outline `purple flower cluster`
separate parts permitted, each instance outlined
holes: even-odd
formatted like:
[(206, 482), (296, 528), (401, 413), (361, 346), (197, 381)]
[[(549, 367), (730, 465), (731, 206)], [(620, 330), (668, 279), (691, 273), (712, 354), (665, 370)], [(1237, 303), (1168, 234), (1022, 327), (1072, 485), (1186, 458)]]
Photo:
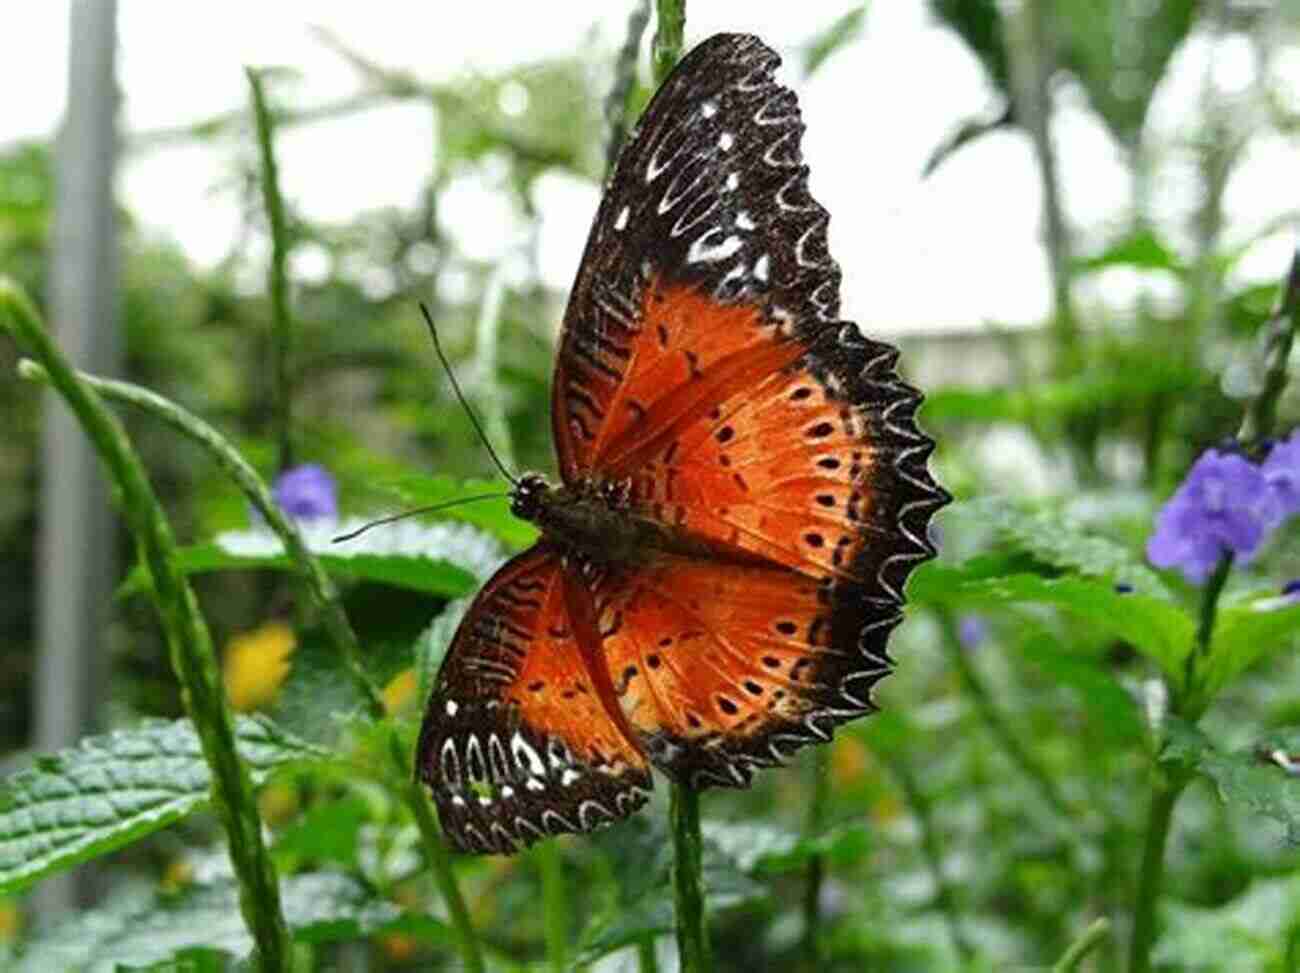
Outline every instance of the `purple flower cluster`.
[(304, 464), (288, 469), (278, 476), (273, 487), (273, 494), (276, 504), (289, 515), (297, 519), (306, 520), (337, 517), (336, 485), (333, 477), (322, 467), (316, 464)]
[(1255, 555), (1273, 531), (1287, 519), (1300, 512), (1300, 429), (1289, 438), (1275, 445), (1260, 465), (1242, 456), (1211, 449), (1200, 455), (1187, 477), (1158, 514), (1155, 531), (1147, 545), (1148, 560), (1159, 567), (1179, 569), (1191, 583), (1204, 583), (1226, 552), (1245, 562)]

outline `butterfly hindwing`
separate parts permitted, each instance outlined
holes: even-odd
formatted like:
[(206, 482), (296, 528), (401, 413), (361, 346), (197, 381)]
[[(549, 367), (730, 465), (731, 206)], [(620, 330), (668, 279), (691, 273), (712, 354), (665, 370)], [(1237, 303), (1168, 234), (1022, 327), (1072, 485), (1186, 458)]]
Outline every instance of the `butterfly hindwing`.
[(426, 712), (416, 757), (417, 773), (432, 789), (444, 831), (461, 850), (507, 853), (551, 834), (586, 831), (632, 813), (644, 803), (652, 786), (645, 760), (617, 723), (618, 713), (605, 667), (591, 665), (595, 643), (589, 594), (569, 575), (561, 555), (544, 542), (512, 559), (487, 583), (472, 604), (449, 649)]
[(738, 564), (663, 555), (637, 565), (614, 566), (596, 580), (594, 589), (604, 653), (623, 715), (641, 747), (658, 767), (689, 786), (747, 786), (754, 768), (777, 764), (803, 743), (828, 740), (832, 726), (870, 711), (869, 688), (890, 669), (881, 641), (879, 652), (864, 653), (859, 643), (860, 628), (853, 620), (837, 619), (828, 584), (775, 565)]

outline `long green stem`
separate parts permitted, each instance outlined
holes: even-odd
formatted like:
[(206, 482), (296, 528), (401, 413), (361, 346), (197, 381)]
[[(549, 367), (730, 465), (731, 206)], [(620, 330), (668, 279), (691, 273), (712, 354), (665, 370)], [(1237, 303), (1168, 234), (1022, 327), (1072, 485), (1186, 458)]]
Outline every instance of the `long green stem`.
[(674, 783), (672, 787), (670, 813), (675, 856), (672, 873), (675, 899), (675, 923), (681, 973), (706, 973), (712, 969), (702, 884), (702, 864), (703, 850), (699, 810), (699, 792), (687, 785)]
[(1297, 329), (1300, 325), (1300, 249), (1296, 250), (1275, 308), (1266, 327), (1265, 368), (1264, 384), (1260, 393), (1252, 401), (1247, 411), (1239, 438), (1253, 451), (1258, 452), (1263, 444), (1275, 432), (1277, 404), (1288, 381), (1288, 364)]
[(605, 116), (609, 131), (606, 149), (606, 169), (612, 170), (629, 128), (630, 98), (636, 86), (638, 57), (642, 38), (650, 17), (650, 0), (639, 0), (628, 17), (624, 43), (619, 52), (614, 68), (615, 80), (605, 102)]
[(684, 43), (685, 0), (656, 0), (657, 24), (652, 47), (652, 57), (655, 85), (661, 85), (682, 55)]
[[(324, 627), (343, 657), (348, 673), (362, 697), (372, 718), (379, 719), (384, 715), (382, 695), (361, 664), (362, 654), (358, 640), (347, 618), (335, 586), (316, 558), (309, 551), (296, 524), (280, 509), (262, 478), (226, 438), (208, 423), (162, 396), (138, 385), (79, 373), (78, 377), (104, 398), (141, 408), (204, 448), (217, 465), (235, 481), (249, 502), (283, 543), (286, 553), (304, 584), (307, 597), (320, 614)], [(36, 362), (24, 361), (19, 363), (19, 372), (25, 378), (36, 381), (49, 381), (48, 374)]]
[(1051, 777), (1019, 739), (996, 706), (961, 642), (957, 622), (950, 611), (941, 608), (935, 612), (943, 634), (944, 646), (963, 687), (992, 736), (1011, 761), (1037, 789), (1044, 802), (1064, 819), (1069, 820), (1071, 816), (1070, 808)]
[[(815, 854), (810, 857), (807, 870), (804, 903), (804, 940), (803, 957), (811, 968), (818, 967), (820, 960), (821, 894), (825, 875), (825, 855)], [(830, 745), (815, 748), (810, 766), (811, 794), (805, 828), (805, 837), (812, 839), (818, 838), (825, 826), (826, 811), (829, 800), (829, 765)]]
[(1149, 955), (1156, 935), (1156, 910), (1163, 883), (1166, 845), (1175, 806), (1181, 794), (1190, 780), (1190, 776), (1181, 771), (1157, 772), (1162, 775), (1153, 792), (1149, 806), (1134, 914), (1132, 938), (1130, 942), (1129, 973), (1147, 973), (1150, 968)]
[(538, 868), (541, 877), (546, 949), (548, 964), (555, 973), (563, 973), (567, 968), (567, 927), (566, 898), (560, 847), (556, 841), (543, 841), (533, 849), (531, 856)]
[[(156, 393), (129, 383), (98, 378), (79, 373), (79, 379), (105, 398), (142, 408), (204, 448), (222, 470), (230, 475), (281, 542), (302, 584), (303, 594), (321, 619), (327, 634), (341, 654), (347, 670), (374, 720), (384, 717), (382, 695), (363, 667), (361, 648), (332, 580), (307, 548), (295, 523), (280, 510), (263, 480), (224, 436), (203, 420)], [(465, 967), (470, 970), (482, 970), (481, 951), (447, 854), (418, 783), (406, 786), (405, 800), (417, 816), (427, 856), (452, 917)], [(48, 372), (37, 363), (26, 360), (19, 365), (20, 374), (31, 380), (50, 381)], [(393, 765), (402, 779), (411, 776), (400, 747), (393, 750)], [(419, 814), (424, 813), (429, 820), (421, 822)]]
[(1052, 968), (1052, 973), (1070, 973), (1078, 968), (1079, 964), (1098, 946), (1104, 941), (1111, 931), (1111, 924), (1106, 918), (1102, 917), (1095, 920), (1067, 950)]
[(922, 842), (922, 851), (936, 888), (935, 900), (944, 916), (953, 945), (965, 963), (969, 963), (974, 953), (962, 930), (960, 917), (955, 896), (943, 870), (942, 852), (930, 802), (904, 761), (877, 751), (900, 785), (905, 801), (919, 825)]
[[(457, 933), (462, 962), (467, 973), (484, 973), (485, 967), (480, 946), (464, 899), (455, 878), (449, 855), (446, 849), (425, 788), (418, 780), (410, 779), (403, 791), (403, 796), (414, 817), (422, 837), (424, 850)], [(404, 751), (395, 732), (390, 737), (390, 750), (393, 762), (401, 768), (405, 765)]]
[(32, 349), (47, 371), (51, 383), (73, 411), (115, 482), (122, 511), (135, 537), (152, 578), (155, 599), (186, 709), (200, 738), (203, 754), (212, 771), (213, 803), (228, 839), (229, 853), (239, 885), (241, 913), (254, 939), (259, 969), (266, 971), (289, 971), (292, 967), (292, 945), (281, 908), (277, 878), (262, 840), (261, 825), (249, 777), (236, 752), (234, 731), (212, 642), (194, 594), (178, 564), (172, 531), (140, 460), (119, 421), (107, 410), (97, 393), (81, 380), (42, 325), (34, 308), (20, 290), (0, 280), (0, 319), (21, 343)]
[(278, 448), (277, 470), (282, 471), (293, 465), (291, 422), (292, 385), (289, 365), (292, 331), (288, 300), (287, 258), (289, 246), (289, 237), (273, 144), (273, 123), (266, 102), (261, 73), (252, 68), (245, 68), (253, 102), (261, 165), (261, 186), (271, 234), (272, 248), (268, 277), (272, 316), (272, 357), (273, 361), (275, 432)]

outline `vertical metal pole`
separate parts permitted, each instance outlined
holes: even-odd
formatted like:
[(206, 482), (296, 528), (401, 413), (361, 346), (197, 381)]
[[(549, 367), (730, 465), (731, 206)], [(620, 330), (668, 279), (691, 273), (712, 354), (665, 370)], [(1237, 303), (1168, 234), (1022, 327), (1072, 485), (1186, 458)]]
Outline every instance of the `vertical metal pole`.
[[(46, 397), (43, 432), (38, 577), (38, 647), (33, 700), (35, 750), (46, 753), (71, 744), (93, 727), (96, 705), (107, 675), (107, 648), (103, 637), (109, 616), (114, 559), (114, 530), (108, 507), (106, 486), (89, 446), (68, 410), (50, 393)], [(60, 343), (77, 366), (102, 374), (118, 373), (121, 353), (117, 332), (117, 250), (113, 189), (116, 154), (116, 0), (73, 0), (70, 10), (68, 102), (56, 149), (56, 192), (50, 276), (50, 315)], [(48, 909), (67, 908), (77, 897), (76, 887), (68, 877), (44, 883), (41, 905)]]

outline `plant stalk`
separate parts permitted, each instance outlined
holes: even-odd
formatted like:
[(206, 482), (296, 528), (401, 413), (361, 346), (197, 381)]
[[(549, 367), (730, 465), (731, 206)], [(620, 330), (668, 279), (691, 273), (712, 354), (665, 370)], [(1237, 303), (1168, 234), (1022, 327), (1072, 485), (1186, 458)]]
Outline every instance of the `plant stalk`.
[(107, 409), (94, 389), (82, 381), (41, 323), (34, 308), (20, 290), (0, 280), (0, 319), (18, 340), (33, 351), (46, 370), (51, 384), (67, 402), (110, 473), (119, 505), (139, 547), (153, 582), (155, 602), (169, 647), (171, 663), (180, 684), (184, 704), (199, 736), (204, 756), (212, 772), (213, 804), (228, 839), (228, 850), (238, 883), (241, 913), (253, 937), (258, 969), (275, 973), (292, 970), (293, 948), (281, 908), (277, 877), (262, 839), (261, 824), (250, 779), (236, 751), (234, 730), (211, 637), (192, 590), (178, 564), (172, 531), (142, 464), (119, 421)]
[[(360, 645), (331, 579), (306, 546), (295, 522), (284, 514), (255, 470), (220, 432), (201, 419), (162, 396), (129, 382), (101, 379), (78, 372), (79, 379), (104, 398), (139, 407), (203, 447), (221, 469), (231, 477), (281, 541), (300, 581), (303, 595), (317, 613), (329, 637), (344, 660), (346, 670), (361, 696), (371, 718), (377, 722), (385, 716), (381, 693), (364, 669)], [(465, 968), (474, 972), (483, 969), (480, 948), (445, 848), (419, 783), (403, 784), (403, 797), (416, 815), (428, 858), (454, 923)], [(18, 367), (22, 377), (49, 383), (49, 372), (36, 362), (23, 360)], [(400, 779), (412, 776), (399, 745), (392, 750), (393, 763)]]
[(1099, 917), (1090, 924), (1084, 932), (1067, 950), (1052, 968), (1052, 973), (1072, 973), (1086, 957), (1110, 935), (1111, 927), (1109, 920), (1104, 917)]
[(558, 842), (552, 840), (540, 842), (533, 850), (532, 857), (538, 868), (542, 887), (546, 951), (549, 966), (554, 973), (564, 973), (567, 968), (567, 924), (566, 901), (562, 859)]
[(682, 55), (684, 43), (685, 0), (656, 0), (657, 23), (652, 45), (652, 57), (655, 86), (661, 85)]
[(702, 863), (703, 851), (699, 810), (699, 792), (689, 786), (673, 782), (672, 786), (670, 814), (674, 848), (673, 879), (675, 899), (675, 922), (681, 973), (706, 973), (712, 969), (702, 884)]
[[(803, 958), (814, 969), (820, 964), (821, 894), (825, 876), (825, 856), (819, 853), (809, 857), (806, 879), (804, 902), (804, 929)], [(811, 795), (805, 829), (805, 837), (811, 839), (819, 837), (824, 828), (829, 796), (829, 771), (831, 744), (815, 747), (810, 767)]]
[(650, 18), (650, 0), (639, 0), (628, 17), (624, 43), (619, 52), (614, 69), (615, 79), (605, 103), (605, 116), (609, 131), (606, 153), (606, 171), (612, 171), (629, 129), (629, 101), (636, 86), (638, 58), (642, 38)]
[(289, 363), (292, 334), (288, 297), (287, 261), (289, 238), (282, 195), (279, 188), (278, 171), (273, 142), (273, 123), (266, 102), (261, 72), (251, 68), (245, 68), (253, 103), (261, 165), (261, 187), (271, 235), (272, 247), (268, 278), (272, 317), (272, 348), (275, 439), (277, 443), (277, 472), (282, 472), (294, 464), (291, 427), (292, 384)]
[(1069, 806), (1048, 773), (1034, 758), (1027, 747), (1023, 745), (993, 701), (991, 695), (973, 665), (960, 639), (957, 622), (947, 608), (937, 608), (936, 615), (942, 631), (944, 647), (963, 686), (990, 733), (1011, 761), (1034, 786), (1045, 803), (1063, 819), (1068, 821), (1072, 818)]

